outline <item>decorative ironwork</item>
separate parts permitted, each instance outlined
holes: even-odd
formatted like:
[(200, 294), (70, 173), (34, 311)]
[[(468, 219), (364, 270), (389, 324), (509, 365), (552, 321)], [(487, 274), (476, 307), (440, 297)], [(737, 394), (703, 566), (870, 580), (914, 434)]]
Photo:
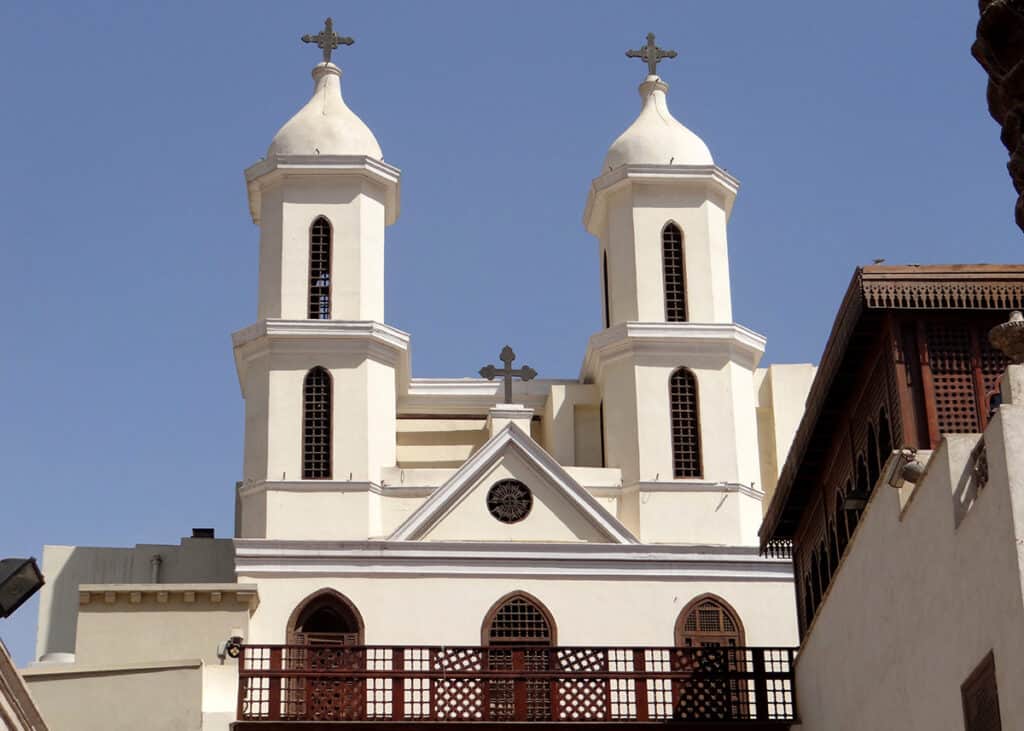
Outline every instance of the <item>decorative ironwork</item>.
[(300, 39), (305, 43), (314, 43), (321, 49), (324, 63), (330, 63), (332, 51), (342, 45), (351, 45), (355, 42), (353, 38), (340, 36), (334, 31), (332, 18), (329, 17), (325, 19), (324, 29), (319, 33), (315, 35), (305, 34)]
[(680, 368), (673, 373), (670, 380), (671, 429), (674, 478), (696, 478), (702, 476), (699, 416), (696, 378), (692, 372), (684, 368)]
[(662, 232), (663, 266), (664, 288), (666, 315), (666, 322), (687, 322), (687, 316), (683, 238), (681, 229), (675, 223), (669, 223), (664, 228)]
[(323, 368), (318, 366), (310, 370), (305, 377), (303, 387), (303, 479), (331, 479), (332, 388), (330, 374)]
[(308, 319), (331, 319), (331, 259), (332, 237), (331, 223), (322, 215), (314, 221), (310, 229)]
[(513, 369), (512, 364), (517, 356), (507, 344), (502, 350), (499, 357), (503, 364), (503, 368), (497, 368), (493, 365), (487, 365), (480, 369), (479, 374), (489, 381), (499, 377), (504, 378), (504, 403), (512, 403), (512, 378), (517, 377), (525, 382), (533, 379), (537, 376), (537, 372), (526, 364), (518, 369)]
[(519, 522), (527, 517), (531, 510), (533, 502), (532, 493), (524, 483), (514, 479), (503, 479), (494, 484), (489, 490), (486, 497), (487, 508), (494, 518), (504, 523), (511, 524)]
[(675, 50), (664, 50), (656, 46), (655, 41), (655, 33), (649, 32), (646, 37), (646, 44), (640, 50), (626, 50), (626, 56), (630, 58), (639, 58), (648, 64), (649, 75), (657, 75), (657, 66), (664, 58), (676, 58), (678, 54)]
[(1008, 310), (1024, 308), (1024, 281), (975, 281), (955, 279), (949, 280), (902, 280), (892, 279), (872, 280), (866, 279), (862, 281), (864, 301), (868, 308), (901, 309), (974, 310)]
[(624, 721), (796, 721), (793, 688), (794, 648), (726, 647), (567, 647), (507, 644), (496, 647), (378, 646), (340, 647), (332, 651), (325, 647), (244, 645), (239, 660), (238, 721), (318, 721), (569, 722), (620, 723)]

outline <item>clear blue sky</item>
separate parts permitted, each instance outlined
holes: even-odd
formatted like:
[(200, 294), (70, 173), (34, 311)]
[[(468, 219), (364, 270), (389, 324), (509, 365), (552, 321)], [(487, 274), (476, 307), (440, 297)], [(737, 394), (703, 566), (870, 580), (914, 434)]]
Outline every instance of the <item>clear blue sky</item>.
[[(729, 230), (735, 318), (768, 337), (767, 362), (817, 361), (852, 268), (882, 256), (892, 263), (1021, 261), (1022, 235), (1012, 224), (1013, 195), (996, 126), (985, 111), (985, 75), (970, 56), (978, 4), (952, 0), (829, 2), (557, 2), (55, 3), (20, 1), (0, 5), (1, 260), (0, 291), (6, 338), (0, 365), (0, 556), (40, 555), (42, 544), (131, 545), (137, 542), (175, 542), (197, 525), (232, 531), (233, 486), (241, 471), (242, 405), (228, 336), (255, 318), (257, 232), (248, 215), (242, 169), (261, 158), (275, 130), (308, 99), (317, 52), (297, 40), (333, 14), (338, 30), (358, 40), (338, 53), (347, 103), (374, 129), (388, 161), (403, 169), (401, 219), (387, 233), (387, 321), (412, 334), (414, 376), (470, 376), (507, 342), (545, 377), (574, 377), (601, 313), (596, 243), (580, 225), (586, 192), (610, 143), (636, 115), (643, 64), (623, 57), (651, 30), (680, 56), (662, 65), (674, 114), (704, 138), (718, 162), (742, 181)], [(33, 657), (36, 601), (0, 624), (0, 635), (22, 664)]]

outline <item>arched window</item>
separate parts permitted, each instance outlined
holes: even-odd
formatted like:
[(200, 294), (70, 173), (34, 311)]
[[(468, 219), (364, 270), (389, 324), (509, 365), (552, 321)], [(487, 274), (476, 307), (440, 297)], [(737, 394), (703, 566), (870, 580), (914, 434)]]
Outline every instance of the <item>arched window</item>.
[(675, 478), (698, 478), (702, 476), (702, 470), (697, 385), (695, 375), (687, 368), (680, 368), (673, 373), (670, 379), (670, 397), (673, 468)]
[[(512, 671), (527, 669), (544, 671), (552, 667), (550, 651), (544, 648), (555, 645), (556, 630), (553, 618), (540, 601), (524, 592), (514, 592), (498, 600), (486, 616), (482, 628), (482, 643), (490, 648), (487, 652), (488, 670)], [(516, 720), (515, 683), (512, 679), (488, 680), (489, 719), (499, 721)], [(526, 721), (547, 721), (552, 718), (551, 683), (544, 679), (527, 679), (526, 684)], [(524, 651), (513, 651), (512, 647), (522, 648), (528, 646)]]
[(736, 612), (722, 598), (712, 595), (703, 595), (689, 602), (680, 614), (676, 624), (676, 646), (689, 647), (736, 647), (743, 646), (743, 627)]
[(332, 644), (359, 645), (363, 644), (364, 628), (362, 618), (352, 602), (338, 592), (331, 589), (323, 589), (309, 596), (298, 605), (289, 619), (288, 634), (290, 643), (311, 645)]
[(670, 222), (663, 227), (662, 235), (663, 257), (663, 270), (665, 293), (666, 322), (687, 322), (687, 313), (685, 283), (685, 269), (682, 231), (676, 224)]
[(846, 511), (843, 504), (846, 499), (842, 491), (837, 491), (836, 497), (835, 514), (834, 518), (837, 541), (837, 558), (842, 556), (849, 541), (849, 532), (847, 524)]
[(602, 283), (603, 289), (604, 319), (604, 326), (606, 329), (610, 327), (610, 299), (609, 290), (608, 267), (608, 261), (607, 252), (605, 251), (602, 258)]
[(306, 374), (303, 385), (303, 446), (302, 475), (303, 479), (331, 479), (332, 386), (330, 375), (326, 369), (318, 366), (312, 369)]
[(882, 407), (879, 413), (879, 428), (878, 441), (883, 463), (887, 460), (891, 453), (896, 448), (892, 440), (891, 429), (886, 409)]
[(874, 426), (869, 423), (867, 433), (867, 440), (868, 486), (869, 492), (873, 490), (880, 474), (881, 464), (876, 433)]
[(309, 282), (308, 319), (331, 319), (331, 257), (332, 231), (330, 222), (321, 215), (313, 223), (310, 228)]

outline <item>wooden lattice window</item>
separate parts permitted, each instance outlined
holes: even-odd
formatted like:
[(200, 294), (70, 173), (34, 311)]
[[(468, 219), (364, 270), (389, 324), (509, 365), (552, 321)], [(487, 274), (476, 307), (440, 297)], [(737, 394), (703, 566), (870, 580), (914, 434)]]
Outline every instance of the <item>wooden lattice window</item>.
[(695, 375), (687, 369), (681, 368), (673, 372), (670, 381), (671, 430), (674, 478), (698, 478), (702, 476), (702, 469), (697, 384)]
[(313, 223), (310, 229), (309, 284), (308, 319), (331, 319), (331, 256), (332, 232), (330, 222), (321, 215)]
[(983, 660), (961, 687), (962, 704), (964, 713), (964, 731), (1001, 731), (1002, 728), (993, 652), (989, 652)]
[(677, 645), (685, 647), (737, 647), (743, 645), (743, 628), (737, 615), (723, 600), (709, 595), (690, 602), (680, 615), (677, 625)]
[(979, 425), (975, 391), (970, 331), (963, 325), (956, 323), (943, 323), (929, 322), (926, 330), (929, 361), (934, 387), (936, 417), (940, 434), (979, 432)]
[(685, 280), (685, 268), (683, 246), (683, 237), (681, 229), (675, 223), (667, 223), (662, 232), (663, 265), (666, 317), (666, 322), (687, 322), (687, 310)]
[(331, 479), (332, 387), (331, 378), (326, 369), (318, 366), (312, 369), (306, 374), (303, 385), (303, 479)]
[(524, 594), (517, 593), (503, 600), (491, 612), (485, 623), (485, 637), (488, 645), (538, 645), (545, 646), (553, 644), (554, 632), (547, 612), (536, 602)]

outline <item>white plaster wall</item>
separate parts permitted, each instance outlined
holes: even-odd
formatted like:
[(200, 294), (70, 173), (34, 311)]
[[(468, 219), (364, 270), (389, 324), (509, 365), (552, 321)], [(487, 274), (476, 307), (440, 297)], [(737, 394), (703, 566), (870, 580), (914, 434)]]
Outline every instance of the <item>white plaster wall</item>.
[(219, 603), (211, 603), (208, 595), (197, 594), (193, 603), (186, 603), (180, 594), (171, 594), (165, 603), (159, 603), (155, 595), (146, 592), (138, 605), (122, 601), (110, 604), (95, 599), (79, 608), (76, 655), (76, 662), (85, 665), (116, 665), (161, 660), (173, 660), (198, 658), (211, 663), (219, 663), (216, 651), (219, 643), (231, 636), (238, 627), (244, 631), (248, 624), (248, 599), (240, 603), (231, 595)]
[(397, 421), (397, 465), (408, 470), (432, 467), (458, 467), (489, 438), (486, 417), (479, 419), (422, 419), (404, 418)]
[(202, 668), (198, 661), (179, 667), (142, 667), (123, 670), (107, 669), (41, 674), (25, 671), (26, 679), (51, 731), (104, 731), (138, 729), (149, 731), (203, 731), (202, 698)]
[(308, 312), (309, 228), (317, 216), (324, 215), (331, 222), (333, 239), (331, 267), (331, 319), (384, 321), (384, 253), (385, 209), (383, 189), (365, 178), (347, 175), (287, 176), (264, 187), (261, 200), (260, 304), (258, 318), (306, 319)]
[(258, 583), (261, 602), (249, 625), (253, 643), (284, 643), (288, 616), (303, 599), (321, 588), (332, 587), (353, 601), (366, 623), (366, 641), (370, 644), (480, 644), (483, 618), (498, 599), (514, 590), (525, 590), (541, 600), (554, 616), (558, 644), (611, 646), (624, 645), (668, 646), (674, 644), (673, 631), (678, 614), (691, 599), (707, 591), (724, 597), (739, 613), (749, 645), (794, 646), (797, 640), (792, 583), (785, 581), (710, 581), (701, 579), (641, 580), (625, 576), (620, 580), (494, 578), (472, 577), (414, 577), (404, 578), (360, 577), (334, 579), (327, 577), (258, 578), (241, 576), (240, 581)]
[(810, 364), (775, 364), (755, 371), (755, 392), (757, 396), (756, 410), (761, 474), (760, 486), (765, 492), (764, 508), (769, 504), (782, 468), (806, 407), (806, 400), (817, 368)]
[(733, 545), (756, 545), (761, 512), (760, 500), (737, 491), (716, 490), (711, 486), (703, 487), (698, 491), (640, 490), (637, 495), (641, 540), (646, 543)]
[[(557, 492), (534, 470), (531, 464), (515, 453), (510, 452), (505, 454), (425, 536), (424, 540), (451, 541), (460, 540), (577, 542), (581, 541), (603, 543), (609, 540), (580, 515), (580, 511)], [(486, 506), (486, 493), (496, 481), (507, 478), (520, 479), (529, 486), (533, 495), (533, 506), (526, 518), (514, 524), (506, 524), (493, 519)]]
[(312, 480), (307, 482), (309, 490), (296, 489), (276, 490), (269, 486), (266, 492), (267, 509), (266, 538), (285, 539), (363, 540), (368, 537), (369, 505), (370, 496), (366, 486), (335, 482), (327, 483)]
[[(608, 364), (602, 372), (599, 384), (603, 400), (605, 421), (605, 450), (606, 466), (620, 469), (624, 483), (629, 484), (640, 480), (639, 456), (637, 447), (640, 432), (637, 410), (637, 373), (631, 362), (625, 359), (619, 359)], [(659, 397), (667, 401), (667, 382), (666, 391)]]
[(606, 194), (607, 211), (600, 235), (600, 251), (608, 253), (609, 299), (612, 325), (625, 321), (665, 322), (665, 309), (661, 234), (666, 223), (675, 222), (683, 232), (688, 321), (726, 323), (732, 320), (727, 238), (727, 216), (724, 202), (711, 186), (632, 183)]
[(860, 731), (864, 729), (963, 730), (960, 687), (990, 649), (994, 649), (1002, 729), (1024, 729), (1024, 611), (1021, 570), (1024, 547), (1024, 429), (1024, 406), (1003, 405), (986, 432), (990, 478), (957, 527), (954, 516), (964, 510), (963, 495), (971, 495), (971, 454), (977, 435), (949, 435), (932, 455), (925, 479), (918, 485), (901, 518), (898, 491), (878, 486), (803, 645), (797, 664), (798, 703), (805, 731)]

